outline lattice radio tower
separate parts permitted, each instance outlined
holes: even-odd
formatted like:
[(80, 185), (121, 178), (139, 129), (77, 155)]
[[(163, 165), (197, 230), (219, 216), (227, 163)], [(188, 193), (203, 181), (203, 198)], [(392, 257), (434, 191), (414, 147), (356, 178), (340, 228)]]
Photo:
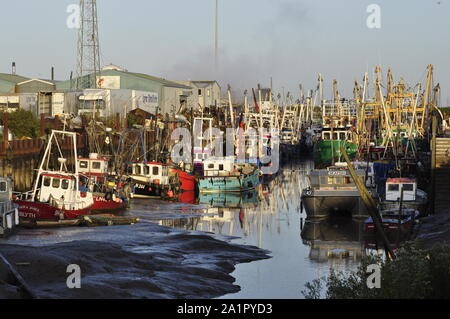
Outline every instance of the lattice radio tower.
[(78, 37), (78, 46), (77, 79), (76, 83), (77, 89), (95, 88), (99, 87), (97, 76), (100, 75), (100, 48), (99, 43), (98, 28), (97, 5), (96, 0), (80, 0), (80, 27)]

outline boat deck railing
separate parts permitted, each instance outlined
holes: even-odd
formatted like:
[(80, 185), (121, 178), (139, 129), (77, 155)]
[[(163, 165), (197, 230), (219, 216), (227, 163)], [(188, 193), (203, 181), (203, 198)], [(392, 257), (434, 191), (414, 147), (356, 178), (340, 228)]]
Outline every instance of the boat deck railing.
[(32, 199), (33, 191), (29, 191), (27, 192), (22, 192), (24, 193), (18, 192), (13, 192), (13, 195), (16, 199), (25, 201), (30, 200)]

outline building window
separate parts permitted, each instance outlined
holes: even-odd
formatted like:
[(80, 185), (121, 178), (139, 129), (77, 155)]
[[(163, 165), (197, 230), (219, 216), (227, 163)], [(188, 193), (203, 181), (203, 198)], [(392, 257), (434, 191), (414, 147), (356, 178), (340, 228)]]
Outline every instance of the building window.
[(0, 182), (0, 192), (6, 192), (7, 188), (6, 182)]
[(201, 96), (202, 96), (202, 91), (200, 88), (198, 91), (198, 95)]

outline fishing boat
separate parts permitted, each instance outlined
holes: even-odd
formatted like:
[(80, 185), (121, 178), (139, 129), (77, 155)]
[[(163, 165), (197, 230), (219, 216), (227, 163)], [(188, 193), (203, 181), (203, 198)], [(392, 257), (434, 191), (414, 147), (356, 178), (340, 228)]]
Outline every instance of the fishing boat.
[(200, 193), (211, 192), (242, 192), (255, 189), (259, 182), (260, 171), (254, 166), (247, 163), (243, 164), (235, 163), (234, 156), (221, 159), (217, 158), (210, 158), (204, 162), (204, 176), (199, 178), (199, 189)]
[[(94, 204), (94, 199), (92, 193), (84, 191), (80, 189), (80, 177), (76, 163), (77, 153), (76, 133), (72, 132), (60, 131), (53, 130), (50, 137), (39, 167), (33, 190), (19, 195), (15, 201), (19, 208), (20, 221), (25, 220), (66, 220), (75, 219), (80, 216), (90, 214)], [(57, 158), (51, 154), (57, 154)], [(62, 148), (66, 145), (66, 149)]]
[(180, 169), (172, 167), (167, 164), (152, 162), (137, 162), (131, 164), (131, 173), (129, 176), (132, 180), (134, 184), (134, 188), (133, 197), (138, 198), (160, 198), (165, 196), (169, 197), (173, 197), (183, 192), (188, 192), (195, 191), (196, 187), (196, 181), (195, 176), (187, 173)]
[[(308, 176), (310, 182), (310, 186), (304, 189), (301, 196), (304, 207), (309, 218), (326, 218), (333, 214), (342, 215), (350, 215), (356, 218), (366, 217), (369, 215), (366, 207), (361, 197), (358, 189), (351, 176), (350, 172), (346, 166), (333, 166), (326, 169), (317, 169), (312, 171)], [(363, 181), (365, 181), (366, 171), (358, 168), (356, 171), (359, 178)], [(373, 192), (373, 196), (376, 197), (375, 192)]]
[(341, 161), (342, 157), (341, 151), (341, 146), (344, 146), (348, 155), (351, 160), (355, 159), (358, 149), (357, 144), (353, 142), (351, 126), (341, 127), (336, 128), (324, 127), (322, 131), (322, 137), (314, 146), (314, 160), (316, 168), (323, 168), (332, 165), (337, 162)]
[(106, 211), (113, 211), (126, 209), (128, 205), (128, 198), (131, 196), (130, 191), (131, 185), (124, 183), (116, 183), (108, 180), (109, 175), (108, 170), (108, 159), (99, 157), (97, 153), (91, 153), (88, 158), (78, 158), (77, 160), (78, 170), (80, 174), (80, 180), (82, 189), (86, 191), (92, 192), (94, 201), (92, 209), (93, 213), (100, 213)]
[(411, 209), (418, 210), (421, 215), (426, 215), (428, 199), (426, 192), (417, 188), (417, 180), (412, 178), (388, 178), (386, 181), (385, 193), (382, 197), (383, 199), (380, 203), (380, 210), (399, 210), (401, 206), (407, 209)]
[(19, 218), (18, 209), (17, 205), (12, 202), (12, 197), (13, 183), (10, 178), (6, 178), (0, 177), (0, 237), (5, 237), (9, 236), (13, 232), (15, 228), (19, 223)]

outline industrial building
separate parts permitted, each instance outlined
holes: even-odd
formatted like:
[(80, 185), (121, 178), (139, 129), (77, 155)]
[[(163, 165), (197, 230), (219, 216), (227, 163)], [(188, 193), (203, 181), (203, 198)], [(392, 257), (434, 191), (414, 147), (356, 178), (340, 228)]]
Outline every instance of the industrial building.
[(183, 81), (179, 83), (192, 87), (192, 99), (196, 105), (198, 107), (202, 108), (214, 106), (217, 107), (221, 105), (221, 88), (217, 81)]
[[(123, 117), (129, 112), (138, 108), (152, 114), (173, 114), (178, 112), (183, 108), (201, 108), (220, 105), (221, 91), (220, 85), (215, 81), (195, 81), (175, 82), (145, 74), (130, 72), (118, 66), (110, 65), (103, 68), (95, 78), (97, 89), (77, 89), (77, 78), (64, 81), (34, 79), (12, 74), (0, 74), (0, 109), (6, 110), (10, 112), (20, 108), (32, 111), (38, 117), (42, 114), (51, 117), (63, 114), (77, 114), (89, 113), (94, 110), (102, 117), (114, 116), (118, 113)], [(94, 87), (94, 75), (90, 73), (88, 82)]]
[(51, 80), (33, 79), (17, 75), (13, 73), (14, 74), (8, 74), (0, 73), (0, 110), (11, 112), (19, 108), (32, 111), (35, 115), (44, 114), (54, 116), (56, 111), (63, 111), (64, 96), (64, 92), (56, 90), (56, 82)]
[[(65, 112), (69, 113), (82, 112), (91, 112), (95, 106), (103, 116), (111, 116), (117, 113), (123, 115), (134, 109), (139, 108), (145, 111), (153, 114), (157, 113), (168, 114), (176, 112), (184, 105), (187, 105), (192, 94), (192, 88), (186, 85), (156, 77), (140, 73), (134, 73), (113, 65), (111, 65), (102, 69), (95, 79), (98, 89), (86, 89), (81, 91), (76, 89), (76, 79), (57, 83), (56, 88), (66, 92)], [(93, 75), (91, 73), (91, 84)]]

